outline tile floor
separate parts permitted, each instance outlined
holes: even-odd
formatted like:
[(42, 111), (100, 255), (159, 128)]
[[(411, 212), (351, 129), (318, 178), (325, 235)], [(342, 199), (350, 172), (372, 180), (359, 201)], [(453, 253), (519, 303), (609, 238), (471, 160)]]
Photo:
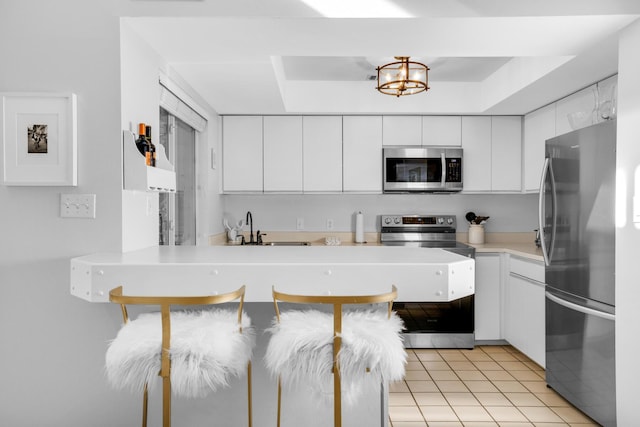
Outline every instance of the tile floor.
[(409, 356), (405, 380), (390, 385), (389, 405), (390, 427), (522, 427), (599, 426), (546, 386), (543, 369), (511, 346), (479, 346), (472, 350), (446, 350), (422, 349), (408, 350)]

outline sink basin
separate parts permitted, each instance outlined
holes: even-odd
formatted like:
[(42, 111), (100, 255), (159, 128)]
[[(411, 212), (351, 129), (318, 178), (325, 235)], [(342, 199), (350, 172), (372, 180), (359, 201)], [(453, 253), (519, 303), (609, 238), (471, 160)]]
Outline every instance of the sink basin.
[(311, 244), (310, 242), (306, 242), (286, 241), (280, 241), (278, 242), (264, 242), (263, 245), (266, 246), (310, 246)]

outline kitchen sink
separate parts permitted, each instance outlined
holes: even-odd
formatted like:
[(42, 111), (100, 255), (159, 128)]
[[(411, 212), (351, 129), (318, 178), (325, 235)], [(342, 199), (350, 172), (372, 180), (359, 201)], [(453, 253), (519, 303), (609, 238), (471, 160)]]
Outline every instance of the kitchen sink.
[(310, 242), (286, 241), (281, 241), (277, 242), (265, 242), (261, 245), (266, 246), (310, 246), (311, 244)]

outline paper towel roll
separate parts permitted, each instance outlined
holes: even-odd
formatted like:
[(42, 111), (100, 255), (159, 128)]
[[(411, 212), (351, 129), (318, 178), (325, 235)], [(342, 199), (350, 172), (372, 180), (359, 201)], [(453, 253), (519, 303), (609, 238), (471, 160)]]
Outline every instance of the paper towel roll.
[(364, 243), (364, 220), (363, 215), (361, 211), (358, 211), (356, 215), (355, 239), (356, 244), (357, 243)]

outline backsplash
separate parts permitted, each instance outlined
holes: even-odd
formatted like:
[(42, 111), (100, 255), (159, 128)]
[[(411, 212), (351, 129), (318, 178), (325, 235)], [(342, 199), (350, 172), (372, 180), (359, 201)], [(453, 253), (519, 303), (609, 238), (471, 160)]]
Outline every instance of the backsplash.
[[(465, 233), (468, 229), (468, 224), (464, 217), (467, 212), (472, 211), (479, 215), (491, 217), (485, 225), (486, 232), (533, 232), (537, 227), (537, 194), (454, 194), (394, 195), (384, 194), (376, 195), (356, 194), (316, 195), (312, 194), (302, 195), (267, 194), (247, 195), (221, 195), (224, 206), (224, 216), (234, 223), (240, 219), (244, 219), (247, 211), (251, 211), (254, 223), (253, 230), (325, 232), (347, 232), (355, 230), (355, 212), (362, 211), (364, 215), (364, 232), (379, 232), (379, 214), (455, 214), (457, 218), (457, 230)], [(211, 230), (223, 230), (222, 224), (212, 224)], [(302, 219), (302, 229), (298, 229), (298, 219)], [(332, 223), (332, 230), (327, 229), (328, 223)]]

